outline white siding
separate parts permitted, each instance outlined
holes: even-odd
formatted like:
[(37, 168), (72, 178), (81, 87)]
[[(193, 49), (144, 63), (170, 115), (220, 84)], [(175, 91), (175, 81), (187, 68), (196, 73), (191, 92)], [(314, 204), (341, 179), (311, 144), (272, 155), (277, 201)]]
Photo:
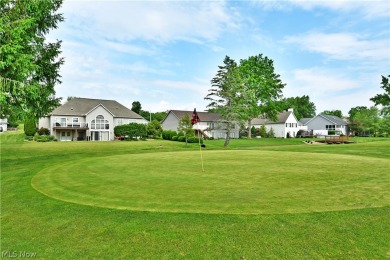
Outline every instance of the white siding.
[[(91, 137), (91, 140), (99, 141), (103, 141), (114, 140), (114, 132), (113, 134), (114, 126), (114, 120), (113, 115), (102, 106), (98, 106), (93, 110), (86, 116), (86, 120), (89, 126), (89, 130), (87, 134)], [(92, 121), (96, 120), (97, 116), (103, 116), (105, 121), (106, 119), (108, 122), (109, 128), (107, 129), (97, 129), (96, 125), (94, 130), (93, 128)]]
[(7, 131), (7, 126), (8, 122), (7, 119), (0, 119), (0, 125), (2, 128), (2, 130), (3, 132)]

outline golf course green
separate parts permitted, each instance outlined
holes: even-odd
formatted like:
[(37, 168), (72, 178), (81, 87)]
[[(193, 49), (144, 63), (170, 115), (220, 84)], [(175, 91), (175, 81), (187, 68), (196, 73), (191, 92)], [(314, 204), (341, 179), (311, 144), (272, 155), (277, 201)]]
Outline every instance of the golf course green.
[(358, 157), (349, 155), (268, 151), (249, 151), (237, 150), (235, 151), (208, 151), (203, 154), (205, 171), (202, 171), (199, 151), (117, 155), (111, 156), (86, 158), (70, 162), (62, 163), (43, 169), (32, 178), (32, 186), (40, 192), (50, 197), (63, 201), (99, 207), (141, 211), (189, 213), (242, 214), (269, 214), (302, 213), (334, 211), (390, 206), (390, 186), (388, 171), (388, 160), (380, 158)]
[(390, 138), (353, 138), (354, 144), (342, 145), (310, 145), (297, 138), (284, 139), (272, 138), (231, 140), (229, 147), (223, 147), (224, 140), (205, 140), (206, 147), (203, 151), (204, 168), (203, 172), (198, 145), (163, 140), (99, 142), (51, 142), (45, 143), (25, 141), (23, 132), (8, 132), (0, 135), (1, 185), (1, 246), (3, 257), (33, 255), (38, 259), (387, 259), (390, 255), (389, 239), (390, 221)]

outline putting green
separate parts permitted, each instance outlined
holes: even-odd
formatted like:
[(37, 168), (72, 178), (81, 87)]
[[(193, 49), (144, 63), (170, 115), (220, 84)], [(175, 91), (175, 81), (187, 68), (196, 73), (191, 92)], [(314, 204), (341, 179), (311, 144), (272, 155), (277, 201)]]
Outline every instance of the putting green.
[(130, 154), (108, 157), (96, 157), (57, 165), (44, 169), (32, 178), (32, 187), (50, 197), (69, 202), (100, 207), (145, 211), (201, 213), (248, 214), (271, 214), (333, 211), (385, 206), (390, 204), (390, 190), (389, 161), (385, 159), (370, 158), (344, 155), (259, 151), (207, 151), (203, 153), (205, 171), (202, 172), (199, 152), (165, 152), (145, 154)]

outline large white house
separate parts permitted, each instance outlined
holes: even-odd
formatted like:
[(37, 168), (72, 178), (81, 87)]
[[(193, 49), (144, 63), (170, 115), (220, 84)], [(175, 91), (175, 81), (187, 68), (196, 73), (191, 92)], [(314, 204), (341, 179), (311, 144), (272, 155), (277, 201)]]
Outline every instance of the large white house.
[(89, 99), (85, 98), (74, 98), (57, 108), (48, 115), (39, 119), (39, 128), (43, 127), (50, 129), (50, 134), (60, 141), (84, 140), (103, 141), (114, 140), (114, 127), (122, 124), (135, 123), (146, 124), (149, 122), (141, 116), (114, 100)]
[(251, 125), (256, 128), (260, 128), (263, 124), (266, 128), (268, 133), (272, 128), (276, 137), (283, 138), (292, 137), (296, 137), (298, 130), (307, 130), (307, 127), (302, 125), (297, 119), (294, 114), (292, 109), (287, 109), (289, 110), (278, 114), (276, 122), (269, 119), (263, 118), (256, 118), (251, 121)]
[[(193, 125), (193, 129), (197, 132), (206, 137), (212, 137), (215, 139), (223, 139), (226, 137), (227, 131), (223, 124), (220, 121), (220, 116), (218, 113), (206, 112), (197, 112), (200, 122)], [(179, 121), (187, 114), (191, 119), (193, 111), (170, 110), (167, 115), (161, 123), (163, 130), (171, 130), (178, 131)], [(230, 138), (239, 138), (239, 127), (237, 124), (234, 129), (231, 130), (230, 134)]]

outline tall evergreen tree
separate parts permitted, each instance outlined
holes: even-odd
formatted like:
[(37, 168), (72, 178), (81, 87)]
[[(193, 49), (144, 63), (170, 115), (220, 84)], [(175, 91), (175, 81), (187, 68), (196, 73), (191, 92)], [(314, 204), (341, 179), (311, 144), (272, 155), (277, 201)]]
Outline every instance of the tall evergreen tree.
[(382, 105), (383, 107), (381, 113), (384, 115), (389, 115), (390, 113), (390, 82), (389, 84), (390, 79), (390, 75), (386, 76), (388, 77), (382, 76), (381, 88), (383, 88), (385, 92), (386, 93), (380, 94), (378, 94), (374, 97), (370, 99), (370, 100), (374, 102), (376, 106), (378, 105)]
[(209, 93), (204, 99), (211, 101), (207, 107), (220, 114), (221, 119), (217, 127), (225, 129), (227, 131), (224, 146), (228, 146), (230, 141), (230, 134), (232, 129), (234, 129), (237, 123), (243, 120), (242, 114), (243, 110), (242, 103), (242, 81), (237, 64), (234, 60), (227, 56), (226, 55), (222, 66), (218, 66), (219, 69), (216, 75), (211, 81), (212, 88), (209, 89)]

